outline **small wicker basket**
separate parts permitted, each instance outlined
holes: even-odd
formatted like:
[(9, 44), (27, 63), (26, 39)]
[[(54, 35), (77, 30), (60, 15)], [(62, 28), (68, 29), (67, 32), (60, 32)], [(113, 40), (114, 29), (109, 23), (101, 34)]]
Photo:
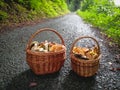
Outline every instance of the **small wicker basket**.
[[(92, 37), (86, 36), (82, 37), (80, 37), (74, 41), (71, 48), (70, 53), (71, 62), (72, 70), (80, 76), (84, 77), (88, 77), (92, 76), (97, 72), (99, 68), (99, 65), (100, 55), (101, 57), (100, 52), (100, 48), (98, 43), (97, 40)], [(74, 53), (72, 51), (75, 45), (79, 40), (84, 39), (85, 38), (89, 38), (93, 40), (97, 45), (98, 51), (99, 52), (98, 57), (94, 60), (80, 60), (80, 59), (75, 57)]]
[(66, 45), (64, 43), (64, 41), (62, 37), (56, 30), (49, 28), (45, 28), (41, 29), (34, 33), (30, 38), (27, 45), (26, 50), (26, 60), (28, 64), (34, 73), (38, 75), (47, 74), (53, 73), (59, 71), (63, 65), (66, 58), (66, 50), (64, 49), (61, 50), (56, 52), (46, 52), (48, 53), (42, 52), (34, 52), (30, 50), (30, 45), (34, 37), (38, 34), (44, 31), (50, 31), (55, 33), (61, 40), (62, 45)]

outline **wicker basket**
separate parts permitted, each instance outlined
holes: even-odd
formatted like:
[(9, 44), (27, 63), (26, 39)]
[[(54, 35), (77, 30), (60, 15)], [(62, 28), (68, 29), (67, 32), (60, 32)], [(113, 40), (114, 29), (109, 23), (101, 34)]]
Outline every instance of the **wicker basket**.
[[(100, 48), (98, 42), (96, 41), (97, 40), (92, 37), (86, 36), (84, 37), (80, 37), (73, 42), (70, 53), (71, 62), (72, 70), (80, 76), (87, 77), (93, 76), (98, 70), (99, 66), (99, 62), (101, 54), (100, 56)], [(75, 57), (74, 53), (72, 51), (76, 43), (77, 42), (82, 39), (84, 39), (85, 38), (89, 38), (94, 41), (97, 45), (98, 51), (99, 52), (98, 57), (94, 60), (80, 60), (80, 59)]]
[(26, 52), (26, 59), (28, 64), (34, 73), (38, 75), (53, 73), (59, 71), (64, 63), (64, 62), (66, 58), (66, 51), (67, 50), (63, 49), (57, 52), (47, 52), (49, 53), (41, 52), (34, 52), (30, 50), (30, 45), (32, 41), (33, 38), (38, 34), (44, 31), (50, 31), (55, 33), (61, 40), (62, 45), (66, 45), (64, 43), (64, 41), (61, 35), (53, 29), (48, 28), (44, 28), (42, 29), (41, 29), (34, 33), (30, 38), (27, 45)]

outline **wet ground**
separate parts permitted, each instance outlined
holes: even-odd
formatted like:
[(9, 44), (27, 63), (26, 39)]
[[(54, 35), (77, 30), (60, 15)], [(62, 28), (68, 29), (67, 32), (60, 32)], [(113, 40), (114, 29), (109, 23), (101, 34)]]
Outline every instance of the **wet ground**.
[[(119, 63), (116, 62), (115, 55), (119, 53), (116, 49), (112, 47), (108, 47), (107, 41), (101, 35), (98, 30), (97, 30), (90, 25), (83, 22), (83, 21), (80, 17), (75, 14), (68, 14), (70, 15), (63, 16), (59, 18), (48, 20), (42, 23), (39, 23), (35, 25), (29, 26), (25, 26), (21, 28), (17, 28), (11, 31), (7, 31), (3, 33), (0, 34), (0, 90), (120, 90), (120, 71), (118, 70), (111, 70), (111, 67), (109, 63), (110, 61), (115, 67), (119, 67)], [(29, 67), (26, 62), (25, 48), (28, 41), (31, 35), (39, 29), (44, 27), (56, 29), (62, 36), (65, 41), (65, 42), (67, 49), (67, 58), (65, 61), (64, 65), (59, 72), (53, 74), (45, 75), (39, 75), (39, 76), (34, 74)], [(100, 60), (100, 67), (97, 74), (91, 77), (86, 78), (76, 75), (71, 69), (71, 62), (69, 56), (69, 54), (72, 42), (77, 38), (81, 36), (85, 36), (85, 35), (94, 37), (99, 43), (101, 50), (102, 56)], [(49, 40), (58, 41), (59, 39), (56, 35), (46, 32), (48, 33), (43, 33), (39, 35), (36, 39), (39, 40)], [(43, 37), (38, 37), (41, 36)], [(83, 43), (86, 44), (88, 43)]]

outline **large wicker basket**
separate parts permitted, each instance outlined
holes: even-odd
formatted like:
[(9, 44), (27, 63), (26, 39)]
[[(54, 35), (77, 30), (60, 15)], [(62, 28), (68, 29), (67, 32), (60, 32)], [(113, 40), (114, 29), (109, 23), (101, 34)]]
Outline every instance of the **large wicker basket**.
[(62, 37), (56, 30), (49, 28), (44, 28), (42, 29), (41, 29), (34, 33), (30, 38), (27, 45), (26, 52), (26, 59), (28, 64), (34, 73), (38, 75), (53, 73), (59, 71), (64, 63), (64, 62), (66, 58), (66, 51), (67, 50), (63, 49), (57, 52), (47, 52), (49, 53), (41, 52), (34, 52), (30, 50), (30, 45), (34, 37), (40, 33), (44, 31), (50, 31), (56, 34), (61, 40), (61, 44), (63, 45), (65, 45), (64, 42), (64, 41)]
[[(98, 43), (97, 40), (92, 37), (86, 36), (84, 37), (80, 37), (73, 42), (70, 53), (71, 62), (72, 70), (80, 76), (87, 77), (93, 76), (98, 70), (99, 69), (99, 65), (100, 55), (101, 57), (100, 52), (100, 48)], [(84, 39), (84, 38), (88, 38), (92, 40), (96, 43), (99, 53), (98, 57), (94, 60), (81, 60), (75, 57), (74, 53), (72, 51), (75, 45), (79, 40)]]

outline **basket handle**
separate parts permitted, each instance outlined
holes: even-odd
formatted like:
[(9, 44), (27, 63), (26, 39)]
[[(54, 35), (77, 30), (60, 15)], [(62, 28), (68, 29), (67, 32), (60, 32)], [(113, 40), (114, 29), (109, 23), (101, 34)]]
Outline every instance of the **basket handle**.
[(56, 30), (49, 28), (42, 28), (44, 29), (39, 29), (39, 30), (32, 34), (27, 44), (27, 48), (30, 48), (30, 45), (34, 37), (40, 33), (44, 31), (49, 31), (54, 32), (57, 36), (58, 34), (58, 36), (61, 40), (61, 44), (65, 45), (64, 41), (62, 37)]
[(70, 54), (72, 54), (72, 51), (76, 43), (80, 40), (84, 38), (91, 38), (97, 45), (98, 51), (100, 55), (100, 47), (97, 40), (95, 38), (88, 36), (82, 36), (84, 37), (80, 37), (73, 42), (71, 47)]

